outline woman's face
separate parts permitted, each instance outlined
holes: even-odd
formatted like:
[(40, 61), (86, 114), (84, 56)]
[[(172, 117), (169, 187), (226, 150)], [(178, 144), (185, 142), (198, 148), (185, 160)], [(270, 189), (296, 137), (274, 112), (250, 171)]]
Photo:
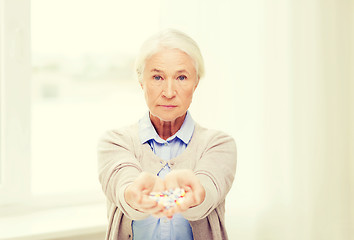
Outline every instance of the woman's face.
[(163, 121), (173, 121), (185, 114), (189, 107), (192, 101), (193, 94), (198, 84), (198, 81), (194, 62), (190, 56), (178, 49), (166, 49), (164, 48), (146, 60), (145, 68), (143, 74), (143, 79), (141, 84), (150, 113)]

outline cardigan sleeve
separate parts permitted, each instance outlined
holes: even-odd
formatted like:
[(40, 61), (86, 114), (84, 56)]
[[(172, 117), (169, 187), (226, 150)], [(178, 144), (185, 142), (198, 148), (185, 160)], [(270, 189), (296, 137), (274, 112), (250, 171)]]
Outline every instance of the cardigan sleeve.
[(136, 210), (130, 207), (125, 200), (124, 196), (124, 192), (127, 186), (133, 182), (142, 171), (140, 164), (136, 158), (132, 149), (134, 145), (128, 130), (115, 130), (106, 132), (98, 143), (98, 170), (99, 180), (106, 198), (118, 207), (128, 218), (136, 220), (145, 218), (149, 215)]
[[(197, 162), (195, 167), (194, 172), (199, 179), (205, 190), (206, 194), (204, 201), (199, 205), (188, 210), (181, 214), (187, 219), (191, 221), (199, 220), (206, 217), (220, 204), (224, 201), (232, 185), (235, 176), (237, 155), (236, 150), (236, 145), (234, 139), (230, 136), (221, 132), (214, 132), (208, 137), (204, 137), (204, 139), (208, 139), (206, 145), (202, 144), (205, 148), (201, 157)], [(209, 132), (213, 130), (205, 130)]]

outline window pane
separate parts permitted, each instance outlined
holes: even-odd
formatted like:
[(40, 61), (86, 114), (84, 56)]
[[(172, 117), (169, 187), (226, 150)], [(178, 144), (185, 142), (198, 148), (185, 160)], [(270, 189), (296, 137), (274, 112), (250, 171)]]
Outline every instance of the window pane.
[(117, 128), (136, 121), (147, 111), (139, 85), (135, 78), (133, 69), (134, 59), (143, 39), (157, 31), (159, 26), (159, 0), (149, 1), (140, 0), (128, 1), (104, 0), (88, 1), (78, 0), (72, 1), (54, 0), (50, 1), (42, 0), (32, 0), (32, 62), (33, 68), (32, 83), (32, 190), (34, 194), (50, 194), (73, 193), (100, 190), (96, 167), (96, 151), (97, 141), (104, 131), (113, 128)]

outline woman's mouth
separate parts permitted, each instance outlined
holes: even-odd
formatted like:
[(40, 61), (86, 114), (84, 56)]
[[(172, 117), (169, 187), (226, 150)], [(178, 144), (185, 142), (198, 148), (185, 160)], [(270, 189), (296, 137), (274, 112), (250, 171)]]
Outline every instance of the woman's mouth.
[(178, 106), (176, 105), (158, 105), (160, 106), (167, 109), (172, 109)]

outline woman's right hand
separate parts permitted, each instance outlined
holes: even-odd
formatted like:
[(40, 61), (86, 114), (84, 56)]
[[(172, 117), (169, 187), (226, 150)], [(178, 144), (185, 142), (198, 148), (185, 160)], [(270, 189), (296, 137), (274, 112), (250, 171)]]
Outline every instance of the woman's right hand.
[(162, 217), (163, 215), (164, 206), (158, 203), (149, 197), (150, 192), (159, 192), (164, 190), (164, 183), (162, 179), (155, 175), (151, 173), (146, 172), (142, 172), (135, 180), (135, 181), (126, 188), (124, 194), (125, 200), (128, 204), (128, 205), (137, 210), (141, 212), (148, 213), (156, 217)]

